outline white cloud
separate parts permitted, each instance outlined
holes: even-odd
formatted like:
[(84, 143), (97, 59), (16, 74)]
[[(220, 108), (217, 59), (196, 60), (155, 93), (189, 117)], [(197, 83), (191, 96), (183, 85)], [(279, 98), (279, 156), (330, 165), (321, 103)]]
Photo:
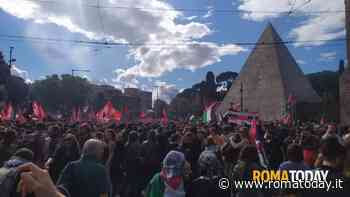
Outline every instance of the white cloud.
[(195, 70), (221, 61), (221, 57), (227, 55), (235, 55), (245, 50), (244, 48), (234, 45), (230, 45), (218, 46), (212, 43), (196, 42), (192, 42), (188, 45), (176, 46), (170, 48), (166, 48), (160, 49), (154, 48), (140, 47), (131, 51), (131, 53), (134, 58), (138, 63), (138, 64), (126, 70), (118, 76), (121, 78), (127, 78), (136, 76), (151, 77), (158, 77), (167, 72), (170, 72), (176, 69), (182, 69)]
[[(178, 11), (164, 12), (156, 12), (151, 9), (174, 9), (169, 3), (161, 0), (142, 0), (124, 1), (122, 6), (129, 7), (144, 7), (151, 8), (146, 10), (134, 9), (118, 9), (112, 8), (98, 9), (86, 6), (86, 0), (61, 0), (50, 3), (32, 0), (0, 0), (0, 8), (11, 15), (40, 24), (54, 24), (58, 26), (63, 27), (69, 31), (83, 35), (89, 39), (96, 40), (105, 40), (129, 43), (148, 43), (146, 46), (140, 46), (130, 47), (129, 52), (129, 56), (135, 59), (135, 64), (123, 72), (119, 78), (135, 78), (136, 76), (147, 77), (156, 77), (160, 76), (166, 72), (170, 72), (176, 69), (188, 69), (192, 70), (210, 65), (219, 62), (222, 56), (227, 55), (234, 55), (245, 50), (241, 47), (232, 45), (227, 46), (201, 42), (197, 41), (209, 35), (213, 32), (207, 24), (191, 21), (195, 18), (193, 16), (189, 22), (180, 24), (177, 19), (183, 17), (182, 13)], [(102, 0), (101, 5), (113, 6), (112, 2), (119, 6), (118, 1), (106, 0)], [(190, 44), (181, 46), (174, 43), (184, 43)], [(85, 60), (86, 55), (77, 59)], [(161, 43), (155, 46), (151, 43)], [(164, 42), (171, 45), (162, 45)], [(50, 36), (53, 37), (59, 37), (59, 35)]]
[[(167, 102), (168, 103), (170, 103), (173, 98), (179, 93), (179, 91), (176, 87), (176, 86), (172, 84), (168, 84), (167, 82), (160, 81), (156, 81), (154, 85), (157, 86), (158, 86), (158, 93), (159, 99), (160, 99)], [(154, 89), (153, 94), (153, 100), (155, 100), (157, 95), (156, 89)]]
[[(287, 13), (277, 13), (282, 12), (290, 11), (292, 7), (301, 9), (294, 10), (293, 15), (299, 16), (297, 15), (303, 16), (303, 14), (310, 14), (304, 18), (299, 18), (304, 20), (296, 26), (297, 27), (292, 30), (289, 35), (299, 41), (312, 40), (327, 40), (341, 37), (345, 35), (344, 26), (345, 17), (343, 12), (336, 13), (326, 13), (310, 15), (313, 11), (325, 11), (329, 10), (334, 11), (344, 10), (344, 0), (331, 0), (327, 1), (323, 0), (313, 0), (306, 4), (307, 0), (296, 0), (293, 7), (290, 0), (240, 0), (240, 4), (237, 8), (243, 11), (261, 11), (259, 12), (244, 13), (242, 17), (246, 19), (257, 21), (261, 21), (274, 18), (281, 17)], [(317, 46), (326, 43), (324, 42), (316, 42), (314, 43), (299, 43), (295, 46), (312, 45)]]
[(306, 63), (306, 61), (300, 59), (295, 61), (300, 65), (305, 65)]
[(208, 11), (204, 16), (203, 14), (202, 18), (206, 19), (211, 17), (213, 15), (213, 11), (214, 11), (212, 6), (210, 6), (208, 7)]
[(32, 83), (34, 82), (30, 79), (28, 71), (21, 69), (16, 65), (14, 64), (12, 64), (11, 69), (11, 74), (15, 76), (20, 77), (24, 79), (26, 83)]
[(337, 53), (335, 52), (324, 52), (326, 53), (321, 53), (320, 56), (320, 60), (323, 61), (331, 61), (336, 59)]
[(197, 16), (192, 16), (188, 17), (185, 17), (185, 19), (191, 21), (196, 19), (197, 18), (199, 17)]

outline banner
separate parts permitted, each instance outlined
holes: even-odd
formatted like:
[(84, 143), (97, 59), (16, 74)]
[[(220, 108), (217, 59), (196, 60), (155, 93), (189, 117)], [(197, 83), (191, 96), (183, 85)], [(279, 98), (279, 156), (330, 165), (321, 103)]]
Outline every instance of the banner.
[(251, 125), (252, 121), (258, 117), (258, 113), (253, 112), (255, 113), (238, 112), (236, 112), (230, 111), (224, 114), (224, 118), (226, 118), (228, 122), (229, 123), (233, 123), (239, 125)]
[(38, 120), (43, 121), (46, 116), (45, 112), (42, 106), (39, 102), (33, 101), (32, 105), (34, 117), (35, 116)]
[(163, 109), (162, 114), (162, 116), (161, 121), (163, 125), (167, 125), (169, 121), (168, 116), (168, 115), (165, 109)]
[(16, 121), (21, 124), (24, 124), (26, 121), (27, 123), (27, 121), (22, 112), (22, 110), (18, 110), (18, 112), (16, 116)]
[(114, 120), (118, 122), (121, 121), (122, 113), (117, 110), (113, 107), (113, 105), (111, 101), (108, 101), (105, 105), (100, 111), (96, 113), (96, 120), (100, 122), (108, 122), (112, 120)]
[(207, 124), (212, 120), (212, 116), (213, 108), (216, 106), (217, 102), (214, 102), (212, 103), (206, 107), (203, 113), (203, 118), (202, 116), (203, 123), (207, 123)]
[(295, 120), (295, 114), (296, 98), (291, 94), (288, 98), (287, 104), (286, 107), (285, 114), (282, 118), (281, 122), (286, 125), (291, 126)]
[(1, 120), (4, 121), (10, 121), (12, 119), (13, 109), (12, 105), (11, 103), (7, 103), (3, 110), (2, 109), (1, 116)]

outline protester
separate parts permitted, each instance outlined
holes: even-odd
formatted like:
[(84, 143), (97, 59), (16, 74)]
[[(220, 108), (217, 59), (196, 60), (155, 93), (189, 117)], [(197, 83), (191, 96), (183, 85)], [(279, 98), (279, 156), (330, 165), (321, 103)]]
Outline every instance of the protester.
[(213, 151), (207, 151), (202, 152), (200, 156), (198, 161), (199, 171), (200, 176), (191, 183), (190, 184), (186, 192), (186, 197), (209, 197), (216, 196), (229, 197), (230, 195), (229, 190), (224, 190), (219, 188), (218, 185), (220, 178), (223, 178), (223, 169), (222, 165), (216, 155)]
[(184, 172), (185, 174), (185, 155), (177, 151), (170, 151), (166, 156), (163, 161), (162, 169), (160, 173), (156, 173), (148, 185), (144, 195), (147, 197), (165, 197), (169, 196), (176, 197), (185, 197)]
[(142, 187), (142, 181), (143, 183), (142, 176), (142, 163), (144, 159), (141, 154), (142, 148), (139, 137), (136, 131), (131, 131), (128, 136), (128, 140), (125, 146), (125, 156), (124, 160), (125, 172), (125, 182), (124, 187), (123, 196), (128, 197), (138, 197), (140, 194), (143, 188)]
[(102, 158), (103, 160), (104, 149), (106, 145), (101, 141), (95, 139), (91, 139), (86, 141), (83, 147), (82, 153), (82, 157), (77, 161), (71, 162), (65, 167), (60, 176), (58, 180), (57, 185), (64, 186), (72, 196), (97, 197), (106, 197), (111, 196), (110, 182), (107, 173), (106, 168), (101, 164)]
[(1, 167), (4, 163), (6, 161), (9, 159), (16, 149), (16, 144), (14, 143), (15, 141), (16, 135), (15, 131), (11, 128), (8, 128), (4, 131), (2, 139), (3, 138), (1, 145), (0, 143), (0, 165)]
[(52, 159), (50, 158), (47, 163), (49, 170), (50, 175), (54, 182), (54, 184), (57, 180), (61, 172), (68, 163), (72, 161), (78, 160), (80, 156), (80, 150), (78, 142), (75, 136), (71, 134), (67, 134), (64, 138), (62, 143), (58, 145), (54, 154), (53, 155)]
[[(250, 173), (254, 170), (263, 170), (263, 167), (259, 164), (259, 160), (257, 151), (254, 145), (245, 145), (247, 146), (243, 147), (240, 153), (239, 159), (237, 163), (234, 168), (232, 176), (230, 180), (246, 180), (244, 181), (252, 180), (252, 173)], [(236, 194), (237, 197), (259, 197), (263, 196), (263, 192), (258, 190), (255, 188), (251, 189), (239, 189), (236, 191), (231, 191)], [(233, 189), (235, 188), (230, 188)]]
[(291, 144), (288, 146), (287, 153), (287, 161), (284, 162), (280, 164), (279, 169), (282, 170), (308, 170), (311, 169), (307, 166), (305, 164), (303, 160), (303, 154), (301, 146), (297, 144)]
[[(322, 139), (322, 143), (320, 149), (320, 154), (319, 159), (320, 165), (318, 169), (328, 171), (327, 181), (345, 180), (343, 174), (344, 160), (346, 152), (345, 147), (339, 143), (339, 139), (335, 135), (332, 135), (325, 137)], [(346, 190), (341, 190), (333, 188), (330, 189), (332, 190), (325, 192), (327, 191), (317, 191), (317, 196), (323, 197), (324, 196), (328, 196), (334, 194), (338, 196), (336, 197), (348, 196), (348, 194), (346, 194)], [(349, 186), (347, 182), (343, 185), (345, 186)], [(349, 189), (345, 187), (344, 189)]]
[[(330, 171), (330, 177), (344, 180), (344, 184), (348, 187), (350, 176), (349, 136), (347, 128), (343, 128), (337, 133), (334, 126), (321, 125), (317, 123), (301, 122), (295, 125), (286, 125), (276, 122), (258, 123), (255, 137), (248, 134), (250, 125), (240, 125), (228, 123), (211, 122), (207, 125), (182, 121), (167, 124), (130, 122), (128, 124), (100, 123), (92, 121), (74, 123), (60, 120), (39, 122), (32, 121), (22, 124), (7, 122), (0, 122), (0, 159), (5, 170), (12, 162), (12, 169), (17, 169), (22, 162), (16, 163), (13, 155), (21, 148), (26, 148), (33, 152), (33, 158), (25, 161), (32, 161), (38, 174), (44, 177), (42, 181), (38, 175), (25, 174), (32, 178), (23, 180), (29, 185), (24, 193), (34, 192), (39, 195), (45, 190), (41, 189), (37, 190), (35, 185), (42, 184), (48, 184), (48, 194), (55, 196), (85, 196), (140, 197), (143, 193), (147, 196), (229, 196), (233, 197), (250, 196), (265, 196), (288, 195), (313, 196), (313, 194), (291, 191), (278, 193), (274, 189), (270, 192), (254, 189), (249, 190), (229, 188), (225, 191), (219, 189), (218, 180), (223, 177), (233, 180), (251, 180), (251, 170), (275, 169), (292, 170), (321, 169)], [(0, 189), (2, 180), (8, 179), (0, 173)], [(58, 183), (56, 187), (50, 186), (51, 182)], [(320, 191), (320, 197), (326, 195)], [(45, 166), (49, 173), (42, 169)]]

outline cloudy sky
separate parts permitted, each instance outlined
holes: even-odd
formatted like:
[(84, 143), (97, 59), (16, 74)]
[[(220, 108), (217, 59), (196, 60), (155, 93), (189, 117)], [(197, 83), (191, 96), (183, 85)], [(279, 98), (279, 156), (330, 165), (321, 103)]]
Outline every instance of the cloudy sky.
[[(154, 85), (161, 86), (160, 90), (163, 99), (169, 100), (180, 90), (188, 87), (204, 78), (207, 71), (212, 71), (217, 74), (229, 70), (239, 72), (253, 46), (237, 45), (238, 43), (255, 42), (269, 21), (273, 24), (284, 40), (289, 41), (331, 40), (344, 38), (344, 4), (342, 0), (190, 0), (32, 0), (0, 0), (0, 49), (7, 60), (9, 56), (9, 46), (15, 46), (14, 56), (17, 60), (13, 72), (26, 78), (28, 82), (39, 79), (51, 74), (71, 73), (71, 69), (90, 69), (90, 73), (80, 74), (95, 83), (112, 85), (119, 88), (128, 87), (137, 87), (150, 91)], [(288, 47), (305, 73), (337, 69), (339, 60), (345, 58), (345, 42), (323, 42), (292, 43)], [(105, 45), (101, 43), (115, 43), (112, 45)]]

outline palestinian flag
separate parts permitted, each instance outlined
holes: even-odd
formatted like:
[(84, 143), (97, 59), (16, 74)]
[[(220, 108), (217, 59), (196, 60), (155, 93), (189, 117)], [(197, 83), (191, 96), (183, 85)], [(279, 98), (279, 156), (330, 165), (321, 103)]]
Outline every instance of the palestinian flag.
[(202, 116), (203, 123), (208, 123), (212, 120), (211, 116), (212, 118), (212, 112), (214, 107), (217, 103), (215, 102), (211, 104), (207, 107), (206, 108), (204, 112), (203, 113), (203, 118)]

